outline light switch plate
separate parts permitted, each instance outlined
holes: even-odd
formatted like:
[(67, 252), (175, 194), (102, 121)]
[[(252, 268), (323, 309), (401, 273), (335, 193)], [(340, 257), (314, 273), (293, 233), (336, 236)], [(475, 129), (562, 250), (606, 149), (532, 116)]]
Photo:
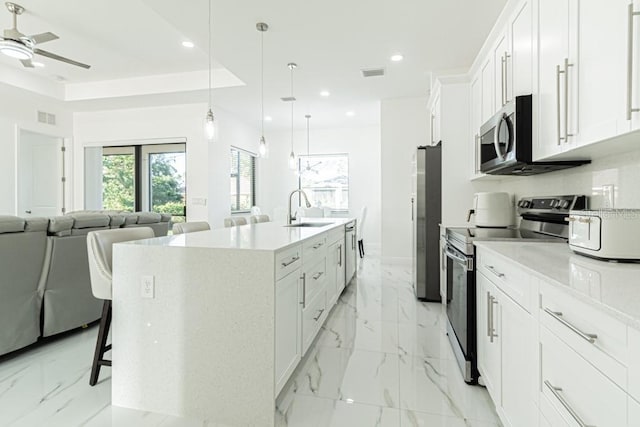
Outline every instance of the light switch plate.
[(206, 206), (207, 204), (207, 198), (195, 197), (191, 199), (193, 200), (192, 201), (193, 205)]
[(153, 299), (155, 295), (155, 287), (154, 276), (150, 275), (145, 276), (141, 276), (140, 285), (140, 297), (148, 299)]

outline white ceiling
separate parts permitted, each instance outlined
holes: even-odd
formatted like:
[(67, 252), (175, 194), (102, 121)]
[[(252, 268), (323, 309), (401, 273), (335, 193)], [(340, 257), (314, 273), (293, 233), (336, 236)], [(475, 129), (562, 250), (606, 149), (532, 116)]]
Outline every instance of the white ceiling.
[[(290, 105), (279, 100), (290, 93), (288, 62), (295, 62), (299, 65), (294, 75), (295, 112), (296, 128), (305, 126), (304, 114), (312, 114), (311, 127), (356, 126), (379, 123), (379, 103), (381, 99), (424, 95), (428, 93), (431, 73), (467, 70), (507, 0), (326, 0), (319, 2), (292, 0), (253, 0), (233, 1), (213, 0), (213, 51), (217, 67), (226, 68), (246, 85), (213, 90), (214, 103), (255, 125), (259, 125), (260, 35), (254, 25), (262, 20), (271, 26), (265, 36), (265, 113), (273, 118), (267, 129), (285, 129), (290, 127)], [(207, 70), (207, 0), (120, 0), (98, 1), (74, 0), (16, 0), (28, 10), (19, 19), (19, 29), (27, 35), (51, 30), (61, 38), (40, 46), (44, 49), (93, 65), (89, 71), (41, 58), (46, 68), (20, 71), (47, 76), (62, 76), (70, 83), (87, 83), (121, 79), (151, 75), (185, 73)], [(177, 102), (207, 102), (206, 78), (199, 89), (181, 93), (152, 94), (73, 102), (73, 109), (82, 110), (154, 105)], [(360, 68), (386, 67), (387, 76), (364, 79), (360, 74)], [(10, 27), (10, 15), (2, 9), (0, 27)], [(392, 63), (388, 58), (397, 51), (406, 57), (401, 63)], [(180, 45), (185, 38), (196, 43), (196, 48), (189, 50)], [(1, 58), (0, 62), (20, 69), (19, 64), (7, 58)], [(319, 93), (323, 88), (332, 92), (329, 98), (320, 98)], [(355, 111), (355, 117), (345, 117), (348, 110)]]

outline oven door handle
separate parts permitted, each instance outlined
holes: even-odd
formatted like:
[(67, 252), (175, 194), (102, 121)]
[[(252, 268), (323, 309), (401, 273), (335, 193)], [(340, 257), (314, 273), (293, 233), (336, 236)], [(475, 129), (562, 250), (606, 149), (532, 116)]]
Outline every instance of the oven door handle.
[(466, 267), (467, 271), (472, 271), (473, 269), (473, 260), (464, 256), (459, 255), (452, 249), (450, 245), (447, 244), (446, 248), (445, 249), (445, 253), (447, 257), (459, 262), (460, 263)]

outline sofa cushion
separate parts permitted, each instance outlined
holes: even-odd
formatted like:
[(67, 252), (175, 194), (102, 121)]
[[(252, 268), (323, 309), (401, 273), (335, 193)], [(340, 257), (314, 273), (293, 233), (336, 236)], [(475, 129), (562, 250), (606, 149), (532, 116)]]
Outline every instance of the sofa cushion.
[(0, 217), (0, 233), (6, 233), (23, 232), (25, 228), (25, 219), (13, 216), (4, 215)]
[(46, 231), (49, 223), (49, 218), (44, 218), (36, 217), (34, 218), (30, 218), (26, 219), (26, 224), (25, 231), (31, 232), (42, 231)]
[(172, 217), (172, 215), (170, 214), (161, 213), (161, 218), (160, 222), (167, 222), (171, 221)]
[(110, 220), (109, 216), (101, 214), (95, 213), (86, 213), (82, 214), (76, 214), (68, 215), (74, 219), (74, 223), (73, 228), (78, 229), (88, 228), (103, 227), (108, 227)]
[(124, 224), (125, 222), (125, 216), (122, 214), (110, 213), (106, 214), (109, 216), (110, 220), (109, 224), (111, 228), (117, 228)]
[(73, 217), (69, 216), (58, 216), (56, 217), (52, 217), (49, 219), (48, 232), (50, 235), (61, 236), (67, 236), (71, 235), (71, 228), (73, 227), (74, 221)]
[(124, 223), (125, 225), (136, 224), (138, 220), (138, 214), (134, 213), (126, 212), (121, 214), (125, 217), (125, 221)]
[(137, 212), (138, 217), (137, 224), (148, 224), (161, 222), (161, 218), (162, 218), (160, 214), (152, 212)]

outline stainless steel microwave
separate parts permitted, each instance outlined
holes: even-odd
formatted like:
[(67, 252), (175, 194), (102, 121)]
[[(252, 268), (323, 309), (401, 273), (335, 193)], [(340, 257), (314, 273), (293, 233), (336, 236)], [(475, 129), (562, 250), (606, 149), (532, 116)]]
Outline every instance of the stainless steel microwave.
[(532, 95), (517, 96), (517, 97), (506, 105), (481, 127), (479, 140), (480, 164), (480, 170), (484, 173), (498, 175), (517, 175), (521, 176), (539, 174), (577, 166), (590, 162), (585, 160), (573, 161), (552, 161), (532, 162), (532, 130), (533, 126), (532, 101)]

